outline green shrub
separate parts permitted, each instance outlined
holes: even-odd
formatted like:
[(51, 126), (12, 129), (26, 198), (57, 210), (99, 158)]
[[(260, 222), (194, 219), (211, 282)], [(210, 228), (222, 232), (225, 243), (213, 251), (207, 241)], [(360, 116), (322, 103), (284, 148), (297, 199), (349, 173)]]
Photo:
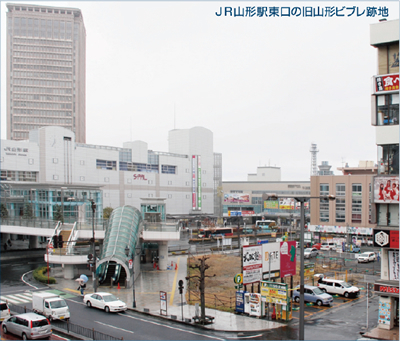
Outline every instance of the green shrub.
[(42, 283), (56, 284), (56, 279), (53, 277), (47, 277), (47, 266), (43, 266), (38, 268), (33, 271), (33, 276), (35, 279), (36, 280)]

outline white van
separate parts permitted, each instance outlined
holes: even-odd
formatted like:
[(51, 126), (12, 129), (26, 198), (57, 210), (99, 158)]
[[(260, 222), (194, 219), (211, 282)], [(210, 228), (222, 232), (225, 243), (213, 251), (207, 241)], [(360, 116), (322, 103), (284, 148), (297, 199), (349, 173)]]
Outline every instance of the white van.
[(0, 309), (1, 313), (0, 322), (1, 322), (5, 319), (9, 317), (10, 317), (10, 311), (9, 307), (7, 303), (3, 301), (0, 301)]
[(332, 250), (336, 250), (336, 243), (332, 242), (325, 242), (321, 244), (321, 246), (320, 250), (327, 251)]

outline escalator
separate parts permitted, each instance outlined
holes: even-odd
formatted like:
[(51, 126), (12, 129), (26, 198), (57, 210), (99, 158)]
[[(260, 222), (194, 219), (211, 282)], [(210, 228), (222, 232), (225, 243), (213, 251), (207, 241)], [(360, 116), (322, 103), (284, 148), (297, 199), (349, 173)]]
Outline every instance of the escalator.
[(118, 283), (121, 285), (125, 285), (126, 276), (126, 272), (124, 268), (119, 264), (113, 261), (109, 261), (111, 262), (104, 263), (102, 264), (104, 270), (102, 270), (100, 275), (99, 276), (99, 281), (100, 285), (109, 286), (110, 286), (112, 281), (112, 285), (118, 285)]

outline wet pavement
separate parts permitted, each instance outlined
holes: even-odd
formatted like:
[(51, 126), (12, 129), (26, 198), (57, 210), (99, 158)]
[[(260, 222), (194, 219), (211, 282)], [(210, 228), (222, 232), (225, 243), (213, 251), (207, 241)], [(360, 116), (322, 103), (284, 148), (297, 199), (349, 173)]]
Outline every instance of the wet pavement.
[[(185, 294), (182, 295), (183, 306), (181, 303), (181, 295), (179, 294), (178, 281), (183, 280), (186, 287), (186, 269), (187, 255), (180, 255), (178, 256), (169, 256), (169, 262), (173, 262), (172, 270), (158, 270), (153, 268), (151, 264), (142, 264), (141, 273), (137, 278), (135, 282), (135, 294), (136, 308), (130, 308), (136, 311), (179, 321), (183, 321), (194, 325), (193, 317), (196, 316), (195, 306), (186, 304)], [(219, 331), (245, 332), (254, 331), (263, 331), (278, 328), (286, 324), (283, 323), (261, 319), (244, 315), (234, 314), (213, 309), (206, 308), (206, 315), (214, 317), (214, 322), (200, 327), (212, 330)], [(128, 308), (133, 306), (133, 292), (132, 288), (102, 286), (97, 289), (97, 292), (103, 291), (112, 293), (127, 304)], [(57, 279), (57, 284), (50, 284), (49, 287), (60, 290), (80, 295), (75, 279), (68, 280), (58, 276), (62, 272), (51, 274)], [(161, 309), (160, 291), (167, 292), (166, 308)], [(93, 292), (93, 285), (92, 278), (89, 278), (85, 294)], [(190, 322), (184, 319), (190, 319)]]

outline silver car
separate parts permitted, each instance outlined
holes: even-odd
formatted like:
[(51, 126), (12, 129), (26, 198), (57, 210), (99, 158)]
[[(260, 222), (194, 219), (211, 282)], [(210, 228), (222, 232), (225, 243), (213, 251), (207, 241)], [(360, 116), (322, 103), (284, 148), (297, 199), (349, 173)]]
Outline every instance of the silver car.
[(52, 328), (48, 320), (44, 316), (33, 313), (24, 313), (26, 314), (15, 315), (7, 318), (3, 321), (2, 328), (5, 335), (9, 332), (15, 335), (22, 337), (23, 340), (32, 339), (43, 339), (52, 336)]
[(318, 256), (318, 254), (319, 254), (317, 249), (315, 248), (306, 248), (304, 251), (304, 257), (306, 258), (310, 258)]

